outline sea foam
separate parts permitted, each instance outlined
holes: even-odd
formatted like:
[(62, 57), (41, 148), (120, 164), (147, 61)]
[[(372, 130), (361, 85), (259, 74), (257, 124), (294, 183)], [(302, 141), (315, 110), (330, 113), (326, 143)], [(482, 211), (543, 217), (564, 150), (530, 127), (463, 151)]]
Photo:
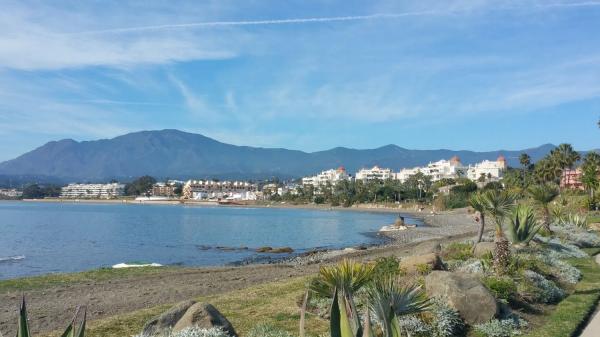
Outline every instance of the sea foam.
[(0, 263), (5, 262), (12, 262), (26, 259), (24, 255), (17, 255), (15, 256), (0, 257)]

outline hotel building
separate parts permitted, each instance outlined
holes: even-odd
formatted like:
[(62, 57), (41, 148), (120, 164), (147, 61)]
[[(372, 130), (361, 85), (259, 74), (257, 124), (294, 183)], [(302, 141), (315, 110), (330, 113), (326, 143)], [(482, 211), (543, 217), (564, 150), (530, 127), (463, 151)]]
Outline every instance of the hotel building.
[(302, 185), (311, 185), (314, 187), (325, 186), (329, 182), (334, 187), (339, 181), (348, 180), (351, 178), (347, 173), (344, 167), (340, 167), (337, 169), (332, 169), (324, 171), (314, 176), (302, 178)]
[(379, 180), (385, 180), (394, 178), (394, 174), (391, 169), (384, 169), (377, 166), (372, 167), (374, 168), (368, 169), (364, 168), (360, 170), (356, 173), (355, 179), (364, 181)]
[(500, 179), (503, 175), (507, 167), (506, 161), (505, 157), (501, 155), (494, 161), (484, 160), (484, 161), (474, 165), (470, 165), (467, 170), (467, 176), (470, 180), (477, 181), (482, 175), (486, 179), (496, 180)]
[(183, 199), (194, 199), (198, 200), (205, 199), (225, 199), (248, 200), (256, 200), (257, 185), (248, 182), (238, 181), (224, 181), (202, 180), (188, 180), (183, 187)]
[(61, 191), (60, 198), (87, 198), (110, 199), (125, 195), (124, 194), (125, 185), (118, 183), (112, 183), (108, 184), (70, 184), (67, 186), (62, 188)]

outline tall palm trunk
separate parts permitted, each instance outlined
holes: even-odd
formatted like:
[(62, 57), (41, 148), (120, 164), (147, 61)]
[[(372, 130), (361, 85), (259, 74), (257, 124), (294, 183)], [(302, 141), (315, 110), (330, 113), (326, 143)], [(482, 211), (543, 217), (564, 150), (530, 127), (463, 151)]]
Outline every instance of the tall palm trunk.
[(506, 238), (501, 228), (499, 226), (496, 230), (495, 242), (495, 246), (493, 258), (494, 269), (497, 275), (502, 275), (506, 274), (508, 270), (508, 266), (510, 262), (510, 243)]
[(480, 224), (479, 228), (478, 233), (477, 243), (481, 242), (483, 234), (485, 227), (485, 215), (483, 212), (479, 212), (480, 216)]
[(543, 224), (544, 230), (551, 234), (553, 233), (550, 227), (550, 213), (548, 205), (547, 204), (543, 206)]

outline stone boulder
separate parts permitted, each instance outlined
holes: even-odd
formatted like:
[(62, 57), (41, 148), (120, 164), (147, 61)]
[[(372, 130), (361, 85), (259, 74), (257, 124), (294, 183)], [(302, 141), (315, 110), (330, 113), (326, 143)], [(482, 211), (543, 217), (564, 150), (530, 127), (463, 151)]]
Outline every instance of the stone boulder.
[(425, 277), (426, 292), (431, 297), (439, 297), (447, 301), (450, 306), (458, 311), (462, 318), (470, 325), (483, 323), (487, 322), (496, 316), (498, 312), (498, 305), (495, 298), (485, 286), (474, 275), (441, 271), (434, 271)]
[(430, 270), (442, 270), (444, 269), (442, 261), (438, 254), (432, 253), (422, 255), (410, 256), (402, 259), (399, 264), (400, 268), (410, 274), (415, 273), (419, 271), (419, 266), (425, 265), (429, 265), (431, 267)]
[(230, 322), (213, 306), (207, 303), (196, 303), (189, 308), (173, 328), (173, 332), (177, 332), (192, 327), (207, 328), (218, 327), (222, 329), (231, 336), (238, 336)]
[(495, 242), (480, 242), (476, 244), (475, 245), (474, 250), (473, 252), (474, 256), (480, 258), (488, 254), (488, 253), (492, 253), (493, 254), (495, 246)]
[(168, 330), (174, 327), (177, 323), (184, 315), (189, 308), (193, 306), (196, 302), (192, 300), (180, 302), (167, 311), (160, 315), (153, 318), (144, 325), (142, 332), (142, 336), (149, 337), (162, 336), (163, 332)]

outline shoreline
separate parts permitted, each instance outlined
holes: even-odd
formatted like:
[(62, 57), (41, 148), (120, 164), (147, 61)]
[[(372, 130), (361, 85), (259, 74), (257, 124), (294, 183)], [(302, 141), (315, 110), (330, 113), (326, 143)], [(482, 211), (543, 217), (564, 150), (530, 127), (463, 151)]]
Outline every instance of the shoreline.
[[(349, 211), (372, 212), (401, 213), (415, 217), (418, 215), (429, 215), (432, 210), (428, 206), (424, 206), (422, 211), (416, 210), (416, 204), (393, 204), (397, 207), (391, 207), (384, 204), (359, 204), (348, 207), (308, 203), (304, 204), (278, 203), (262, 203), (250, 202), (243, 204), (220, 204), (216, 201), (206, 201), (184, 200), (177, 199), (169, 200), (146, 200), (124, 199), (70, 199), (49, 198), (45, 199), (0, 200), (0, 202), (6, 201), (13, 202), (29, 202), (52, 203), (79, 204), (116, 204), (139, 205), (176, 205), (187, 206), (210, 207), (253, 208), (295, 209), (317, 210), (330, 211)], [(409, 207), (402, 207), (405, 205)]]
[[(357, 252), (364, 252), (382, 248), (399, 247), (415, 243), (457, 235), (476, 231), (476, 224), (466, 209), (461, 209), (436, 213), (415, 210), (410, 208), (390, 207), (386, 205), (361, 204), (350, 207), (332, 207), (327, 205), (305, 204), (296, 205), (292, 204), (259, 204), (237, 205), (221, 205), (209, 202), (154, 201), (114, 200), (87, 199), (83, 200), (61, 199), (25, 199), (20, 202), (39, 202), (77, 204), (140, 204), (153, 206), (158, 205), (177, 205), (197, 207), (250, 208), (296, 209), (305, 210), (357, 212), (390, 213), (402, 215), (413, 218), (425, 224), (417, 227), (404, 230), (386, 232), (374, 231), (364, 237), (377, 236), (376, 242), (368, 240), (352, 246), (333, 248), (307, 248), (291, 254), (257, 254), (230, 263), (199, 266), (187, 265), (182, 267), (191, 268), (211, 268), (262, 265), (291, 264), (300, 265), (323, 262), (330, 259), (351, 254)], [(47, 275), (52, 273), (43, 274), (3, 279), (1, 280), (10, 280)], [(97, 266), (91, 269), (82, 270), (81, 272), (102, 268)]]
[(295, 277), (304, 277), (316, 274), (322, 265), (328, 265), (346, 258), (366, 262), (389, 256), (402, 257), (430, 253), (439, 245), (472, 238), (476, 235), (477, 225), (465, 209), (434, 215), (424, 215), (423, 221), (429, 224), (418, 231), (409, 230), (387, 236), (393, 241), (361, 249), (349, 249), (331, 250), (271, 263), (253, 263), (236, 266), (227, 265), (200, 267), (180, 266), (167, 266), (163, 267), (92, 270), (74, 273), (60, 273), (0, 280), (0, 330), (5, 331), (12, 328), (14, 308), (18, 307), (21, 294), (26, 293), (30, 306), (30, 316), (35, 318), (32, 328), (33, 333), (45, 333), (62, 328), (61, 323), (71, 319), (73, 307), (86, 304), (90, 309), (90, 322), (131, 312), (153, 306), (176, 303), (194, 297), (218, 294), (246, 288), (256, 285), (285, 280)]

